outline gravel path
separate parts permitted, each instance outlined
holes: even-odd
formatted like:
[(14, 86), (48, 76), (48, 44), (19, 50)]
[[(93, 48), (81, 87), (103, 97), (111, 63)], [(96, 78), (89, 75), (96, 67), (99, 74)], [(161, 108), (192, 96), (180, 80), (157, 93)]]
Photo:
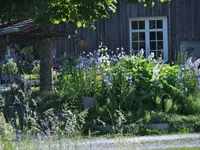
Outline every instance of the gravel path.
[[(154, 136), (134, 137), (108, 138), (96, 138), (83, 140), (73, 140), (67, 141), (65, 140), (61, 141), (56, 141), (52, 140), (42, 141), (36, 140), (32, 143), (28, 149), (41, 150), (134, 150), (142, 150), (163, 149), (171, 148), (190, 147), (199, 147), (200, 150), (200, 134), (188, 134), (186, 135), (176, 135), (158, 136)], [(19, 145), (19, 150), (23, 150), (26, 148), (22, 145)]]

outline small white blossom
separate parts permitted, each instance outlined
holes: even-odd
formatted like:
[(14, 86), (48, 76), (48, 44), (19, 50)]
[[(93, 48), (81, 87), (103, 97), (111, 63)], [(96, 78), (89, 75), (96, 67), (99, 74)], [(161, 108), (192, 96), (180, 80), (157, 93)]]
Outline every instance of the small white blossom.
[(144, 49), (141, 49), (138, 53), (139, 58), (140, 57), (144, 55)]

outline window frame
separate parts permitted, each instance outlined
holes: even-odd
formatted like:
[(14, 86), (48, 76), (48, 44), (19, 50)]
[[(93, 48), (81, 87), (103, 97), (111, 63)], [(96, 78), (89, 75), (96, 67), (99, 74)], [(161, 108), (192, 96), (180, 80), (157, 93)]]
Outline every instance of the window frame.
[[(135, 17), (130, 19), (129, 21), (129, 25), (130, 41), (130, 52), (132, 55), (133, 51), (133, 47), (132, 43), (133, 41), (132, 37), (132, 33), (145, 32), (145, 44), (146, 50), (145, 48), (146, 56), (147, 58), (150, 54), (150, 32), (157, 32), (162, 31), (163, 33), (163, 60), (168, 60), (168, 21), (166, 16), (161, 16), (159, 17)], [(151, 20), (162, 20), (163, 22), (163, 28), (150, 29), (149, 26), (150, 19)], [(132, 21), (144, 21), (145, 23), (145, 29), (132, 29)]]

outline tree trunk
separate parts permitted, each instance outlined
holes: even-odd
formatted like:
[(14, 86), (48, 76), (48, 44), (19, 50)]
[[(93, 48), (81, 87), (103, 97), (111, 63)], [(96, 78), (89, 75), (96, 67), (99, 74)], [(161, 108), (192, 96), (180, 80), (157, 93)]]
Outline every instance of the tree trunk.
[(52, 62), (51, 45), (51, 40), (47, 39), (43, 40), (41, 40), (39, 44), (40, 63), (40, 90), (41, 92), (48, 91), (52, 91), (52, 66), (53, 66)]

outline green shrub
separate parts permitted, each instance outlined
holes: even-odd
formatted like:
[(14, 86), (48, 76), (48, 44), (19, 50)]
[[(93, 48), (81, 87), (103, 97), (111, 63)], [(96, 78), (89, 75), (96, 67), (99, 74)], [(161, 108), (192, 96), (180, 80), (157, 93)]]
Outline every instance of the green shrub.
[(15, 148), (15, 143), (13, 142), (14, 130), (14, 129), (10, 124), (6, 123), (5, 119), (2, 113), (0, 115), (0, 135), (1, 133), (0, 140), (0, 149), (9, 150), (14, 150)]
[(18, 68), (16, 63), (14, 62), (8, 62), (5, 64), (3, 64), (2, 69), (2, 71), (4, 74), (13, 75), (18, 73)]
[(185, 100), (183, 104), (183, 114), (187, 114), (185, 115), (192, 114), (200, 114), (200, 94), (198, 91), (196, 92), (195, 93), (188, 96)]
[(35, 66), (34, 65), (32, 72), (32, 73), (35, 77), (35, 78), (39, 79), (40, 75), (40, 65), (39, 64)]

